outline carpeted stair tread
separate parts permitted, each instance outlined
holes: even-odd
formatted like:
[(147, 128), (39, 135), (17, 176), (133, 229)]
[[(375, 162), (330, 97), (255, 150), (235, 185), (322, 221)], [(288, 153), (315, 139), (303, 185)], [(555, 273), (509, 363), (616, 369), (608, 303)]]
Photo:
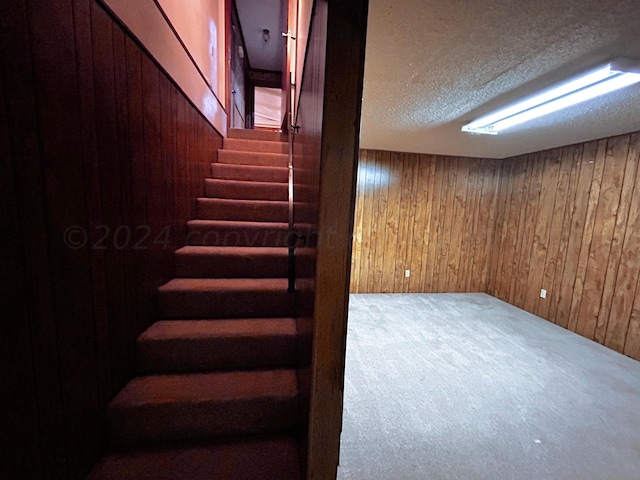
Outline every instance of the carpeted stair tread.
[(270, 277), (275, 278), (288, 276), (288, 249), (284, 247), (228, 247), (206, 246), (185, 246), (175, 251), (176, 276), (190, 278), (253, 278)]
[(255, 317), (286, 317), (294, 315), (294, 305), (295, 295), (287, 292), (287, 278), (175, 278), (158, 288), (158, 301), (161, 318), (169, 319), (176, 318), (194, 319), (199, 318), (232, 318)]
[(287, 222), (289, 204), (285, 201), (251, 200), (225, 199), (211, 198), (197, 198), (196, 208), (198, 219), (221, 220), (246, 221), (273, 222)]
[(266, 130), (248, 129), (229, 129), (227, 135), (230, 138), (264, 141), (287, 142), (287, 135), (280, 132)]
[(290, 336), (296, 336), (296, 328), (295, 319), (290, 317), (282, 318), (257, 318), (235, 319), (201, 320), (166, 320), (156, 322), (139, 336), (139, 341), (165, 341), (180, 338), (186, 339), (233, 338), (240, 336), (251, 337), (266, 337), (275, 335)]
[(288, 166), (288, 155), (286, 154), (267, 153), (257, 152), (244, 152), (229, 150), (220, 150), (218, 153), (218, 162), (226, 164), (253, 165), (257, 166), (286, 167)]
[[(107, 418), (110, 442), (118, 452), (100, 460), (88, 480), (203, 479), (237, 480), (300, 479), (298, 431), (304, 419), (300, 418), (297, 379), (299, 338), (295, 316), (295, 294), (288, 292), (288, 241), (291, 236), (288, 225), (288, 147), (286, 135), (272, 131), (231, 129), (211, 168), (212, 178), (205, 179), (205, 196), (196, 200), (197, 219), (187, 222), (187, 246), (175, 251), (177, 277), (157, 289), (158, 320), (139, 336), (136, 345), (138, 376), (131, 380), (108, 405)], [(296, 269), (313, 274), (314, 257), (299, 248)], [(305, 237), (311, 246), (316, 238), (309, 233)], [(304, 205), (295, 206), (304, 215)], [(302, 224), (298, 231), (311, 230)]]
[(86, 480), (279, 480), (300, 480), (299, 449), (297, 439), (293, 437), (275, 436), (265, 438), (235, 439), (179, 448), (163, 449), (111, 454), (103, 458), (94, 468)]
[(297, 350), (297, 331), (295, 318), (251, 318), (246, 319), (196, 320), (173, 320), (156, 322), (138, 337), (137, 344), (138, 371), (144, 373), (153, 373), (195, 371), (204, 371), (220, 369), (257, 368), (295, 366)]
[(214, 220), (192, 220), (187, 223), (187, 245), (233, 246), (268, 247), (284, 247), (288, 245), (287, 241), (289, 237), (288, 223), (274, 222), (261, 222)]
[(158, 288), (160, 294), (173, 291), (187, 291), (200, 292), (221, 291), (228, 292), (245, 291), (249, 290), (254, 291), (279, 291), (285, 287), (286, 289), (286, 279), (278, 278), (260, 278), (256, 279), (250, 278), (174, 278)]
[(154, 406), (168, 403), (176, 405), (209, 402), (234, 402), (259, 398), (295, 398), (297, 394), (296, 374), (294, 369), (277, 369), (273, 370), (261, 370), (162, 375), (154, 375), (134, 377), (116, 396), (109, 405), (109, 410), (142, 408), (148, 405)]
[(275, 167), (231, 164), (223, 163), (211, 163), (211, 173), (212, 177), (219, 179), (261, 182), (267, 182), (288, 183), (288, 167)]
[(250, 152), (274, 153), (283, 154), (288, 154), (288, 143), (279, 141), (271, 141), (244, 139), (232, 138), (226, 137), (223, 142), (223, 146), (224, 150), (228, 150)]
[(259, 182), (230, 180), (209, 178), (205, 180), (205, 196), (210, 197), (232, 199), (257, 200), (284, 201), (288, 201), (288, 187), (287, 183), (281, 182)]
[(295, 369), (278, 369), (274, 370), (261, 370), (142, 376), (133, 378), (116, 396), (110, 403), (108, 409), (108, 423), (111, 440), (117, 445), (126, 446), (204, 439), (227, 435), (253, 434), (291, 430), (297, 425), (297, 382)]

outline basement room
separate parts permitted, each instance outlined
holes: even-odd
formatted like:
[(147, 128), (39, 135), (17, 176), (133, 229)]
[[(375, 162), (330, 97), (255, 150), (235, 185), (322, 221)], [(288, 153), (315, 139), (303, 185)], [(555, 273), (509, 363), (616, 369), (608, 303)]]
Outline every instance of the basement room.
[[(637, 28), (640, 17), (636, 2), (557, 1), (553, 2), (395, 2), (372, 0), (369, 6), (361, 133), (355, 212), (345, 379), (344, 415), (338, 478), (342, 480), (425, 479), (640, 479), (640, 221), (640, 39)], [(630, 76), (607, 89), (602, 72), (616, 62)]]

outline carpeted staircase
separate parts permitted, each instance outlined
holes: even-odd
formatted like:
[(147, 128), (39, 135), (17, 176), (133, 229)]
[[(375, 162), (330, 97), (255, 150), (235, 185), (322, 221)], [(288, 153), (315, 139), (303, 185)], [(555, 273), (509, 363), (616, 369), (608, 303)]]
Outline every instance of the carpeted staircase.
[(108, 424), (112, 453), (101, 460), (88, 478), (92, 480), (119, 479), (154, 479), (287, 480), (300, 478), (298, 451), (299, 409), (296, 370), (298, 340), (296, 332), (294, 294), (287, 292), (288, 187), (287, 146), (279, 133), (232, 129), (212, 168), (212, 177), (205, 180), (205, 197), (197, 199), (197, 219), (187, 223), (187, 246), (176, 251), (176, 277), (158, 289), (159, 319), (137, 339), (137, 375), (115, 397), (108, 407)]

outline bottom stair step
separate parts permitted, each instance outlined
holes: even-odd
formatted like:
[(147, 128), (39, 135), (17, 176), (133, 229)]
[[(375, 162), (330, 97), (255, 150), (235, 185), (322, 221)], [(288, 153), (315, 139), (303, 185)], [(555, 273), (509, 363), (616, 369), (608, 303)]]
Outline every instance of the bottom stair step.
[(232, 440), (191, 447), (113, 454), (104, 457), (94, 468), (86, 480), (257, 480), (300, 480), (299, 447), (295, 438), (289, 437), (274, 437), (265, 439)]
[(138, 371), (142, 373), (164, 372), (207, 371), (219, 369), (255, 368), (292, 366), (296, 364), (297, 345), (297, 332), (295, 318), (256, 318), (251, 319), (221, 320), (190, 320), (157, 321), (137, 339)]
[(125, 447), (193, 441), (223, 436), (292, 431), (298, 426), (296, 370), (291, 369), (221, 372), (195, 374), (142, 376), (132, 379), (108, 405), (108, 422), (110, 437), (114, 446)]

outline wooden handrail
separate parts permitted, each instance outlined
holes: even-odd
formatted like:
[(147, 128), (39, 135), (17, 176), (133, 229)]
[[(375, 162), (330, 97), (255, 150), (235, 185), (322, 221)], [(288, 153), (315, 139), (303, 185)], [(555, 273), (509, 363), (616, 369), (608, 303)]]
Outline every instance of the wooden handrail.
[[(288, 138), (288, 234), (287, 238), (288, 248), (288, 293), (295, 293), (295, 248), (297, 241), (297, 237), (295, 231), (294, 202), (294, 177), (293, 154), (293, 142), (294, 128), (291, 122), (292, 114), (289, 106), (287, 106)], [(291, 87), (290, 82), (287, 82), (289, 86), (289, 95), (291, 92)]]

